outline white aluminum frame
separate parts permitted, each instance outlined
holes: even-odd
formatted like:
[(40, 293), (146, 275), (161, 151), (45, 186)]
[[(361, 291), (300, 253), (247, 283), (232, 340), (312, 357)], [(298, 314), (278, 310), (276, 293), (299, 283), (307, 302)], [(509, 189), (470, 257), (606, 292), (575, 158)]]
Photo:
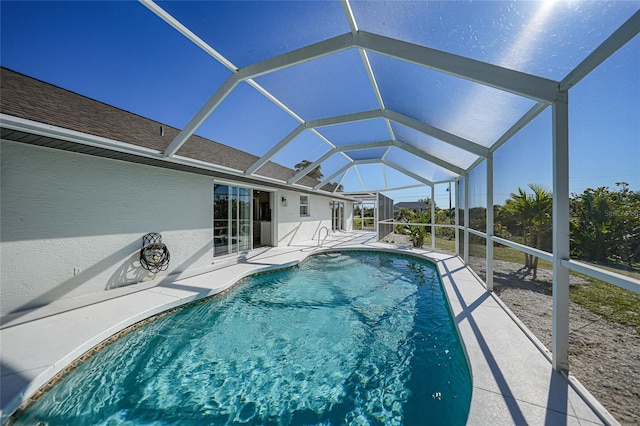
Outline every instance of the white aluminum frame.
[[(287, 183), (293, 186), (302, 177), (335, 154), (345, 155), (346, 151), (386, 146), (390, 147), (380, 159), (352, 161), (349, 157), (349, 163), (315, 186), (315, 191), (343, 172), (340, 184), (353, 167), (363, 187), (362, 193), (368, 192), (356, 167), (360, 164), (381, 163), (383, 175), (388, 166), (430, 187), (433, 200), (435, 183), (388, 161), (385, 157), (391, 147), (396, 147), (456, 174), (456, 200), (455, 220), (456, 238), (456, 252), (461, 251), (458, 230), (464, 230), (464, 263), (469, 264), (469, 233), (486, 237), (487, 257), (487, 291), (493, 288), (493, 244), (497, 242), (553, 262), (553, 367), (559, 371), (568, 371), (568, 342), (569, 270), (575, 270), (640, 294), (640, 281), (615, 274), (569, 259), (569, 178), (568, 121), (569, 113), (568, 90), (640, 32), (640, 10), (634, 14), (560, 82), (360, 30), (348, 0), (340, 0), (350, 32), (239, 69), (151, 0), (139, 0), (150, 10), (230, 70), (231, 74), (162, 153), (145, 151), (142, 155), (192, 164), (199, 163), (175, 155), (177, 151), (240, 82), (245, 81), (297, 120), (300, 124), (250, 167), (240, 174), (252, 175), (305, 130), (310, 129), (331, 149), (308, 167), (294, 175)], [(368, 57), (369, 51), (535, 100), (536, 104), (488, 148), (386, 108)], [(493, 236), (493, 153), (509, 140), (550, 105), (552, 106), (553, 148), (553, 255)], [(380, 109), (306, 122), (255, 82), (252, 78), (350, 49), (358, 49)], [(372, 118), (384, 118), (389, 134), (389, 140), (368, 144), (356, 144), (349, 147), (337, 147), (316, 130), (320, 127)], [(477, 159), (468, 168), (460, 167), (443, 158), (431, 155), (403, 141), (398, 141), (392, 131), (391, 121), (403, 125), (476, 155)], [(487, 226), (485, 234), (469, 228), (469, 172), (486, 159), (487, 163)], [(464, 197), (464, 224), (459, 223), (459, 202)], [(119, 146), (109, 142), (109, 149), (136, 151), (136, 148)], [(464, 189), (459, 188), (459, 178), (464, 178)], [(432, 210), (432, 234), (435, 227)]]
[[(392, 121), (434, 138), (483, 158), (489, 154), (489, 148), (411, 118), (391, 110), (372, 110), (314, 120), (302, 123), (295, 128), (245, 171), (246, 174), (253, 174), (261, 167), (285, 148), (306, 129), (315, 130), (322, 127), (356, 122), (384, 117), (394, 145), (401, 149), (455, 173), (459, 175), (463, 173), (464, 169), (445, 160), (427, 153), (405, 142), (396, 140), (391, 129), (390, 122)], [(332, 149), (336, 149), (335, 145), (325, 140)], [(350, 149), (343, 149), (335, 152), (344, 152)]]
[(494, 232), (494, 220), (493, 197), (493, 154), (489, 154), (486, 159), (486, 202), (487, 206), (486, 211), (486, 275), (485, 279), (487, 291), (492, 292), (493, 290), (493, 277), (494, 245), (492, 239)]
[(553, 104), (553, 167), (553, 286), (552, 290), (553, 298), (553, 333), (552, 340), (553, 368), (560, 371), (569, 371), (569, 269), (562, 265), (562, 260), (570, 259), (570, 245), (569, 240), (570, 230), (569, 223), (570, 219), (569, 208), (569, 146), (568, 129), (569, 107), (567, 94)]

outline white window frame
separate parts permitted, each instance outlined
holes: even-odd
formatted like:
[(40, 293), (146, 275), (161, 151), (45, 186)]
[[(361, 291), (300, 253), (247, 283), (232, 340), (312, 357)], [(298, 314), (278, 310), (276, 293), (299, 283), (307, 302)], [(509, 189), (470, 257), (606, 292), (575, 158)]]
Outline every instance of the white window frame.
[(309, 196), (307, 195), (300, 195), (300, 217), (309, 217), (310, 215), (310, 211)]

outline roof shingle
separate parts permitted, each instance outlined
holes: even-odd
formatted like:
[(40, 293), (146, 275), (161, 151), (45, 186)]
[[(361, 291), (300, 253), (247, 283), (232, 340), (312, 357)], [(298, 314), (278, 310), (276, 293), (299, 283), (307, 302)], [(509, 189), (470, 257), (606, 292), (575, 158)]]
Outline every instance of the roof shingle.
[[(179, 133), (178, 129), (38, 80), (0, 66), (0, 112), (13, 116), (134, 145), (162, 152)], [(243, 171), (257, 161), (259, 157), (197, 135), (192, 135), (176, 154), (178, 155), (224, 167)], [(294, 170), (269, 161), (257, 171), (258, 175), (285, 181), (293, 176)], [(315, 186), (319, 181), (306, 176), (297, 183), (309, 187)]]

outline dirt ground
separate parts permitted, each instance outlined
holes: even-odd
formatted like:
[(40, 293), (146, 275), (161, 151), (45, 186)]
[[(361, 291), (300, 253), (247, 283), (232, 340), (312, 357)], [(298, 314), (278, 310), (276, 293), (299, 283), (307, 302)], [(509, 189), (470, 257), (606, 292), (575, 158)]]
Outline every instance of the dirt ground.
[[(608, 410), (622, 425), (640, 425), (640, 332), (634, 327), (608, 321), (596, 315), (579, 305), (570, 303), (570, 371)], [(552, 347), (552, 299), (551, 292), (552, 272), (547, 270), (539, 270), (535, 282), (521, 264), (499, 261), (494, 261), (494, 291), (502, 300), (548, 349)], [(485, 260), (471, 257), (470, 262), (471, 266), (478, 275), (484, 278), (485, 270)], [(579, 283), (580, 278), (571, 277), (571, 284)], [(401, 245), (407, 244), (396, 237), (394, 243)]]
[[(569, 353), (570, 371), (608, 410), (622, 425), (640, 425), (640, 332), (634, 327), (611, 322), (594, 314), (577, 304), (571, 302), (569, 317), (570, 330)], [(499, 261), (494, 261), (494, 291), (502, 300), (548, 349), (552, 346), (552, 299), (551, 292), (552, 272), (547, 270), (539, 270), (536, 281), (532, 280), (521, 265)], [(485, 270), (484, 259), (471, 258), (470, 263), (475, 272), (484, 277)], [(577, 283), (581, 278), (571, 277), (572, 284)]]

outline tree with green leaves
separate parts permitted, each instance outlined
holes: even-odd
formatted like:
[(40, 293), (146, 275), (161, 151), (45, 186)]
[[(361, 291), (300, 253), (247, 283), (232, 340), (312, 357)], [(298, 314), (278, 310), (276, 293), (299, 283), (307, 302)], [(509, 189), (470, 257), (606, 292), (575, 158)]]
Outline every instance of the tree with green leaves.
[(414, 221), (416, 217), (416, 212), (405, 207), (401, 207), (394, 221), (407, 223), (407, 225), (395, 225), (394, 230), (395, 233), (403, 235), (409, 235), (409, 227), (408, 223)]
[[(321, 166), (319, 165), (308, 173), (307, 176), (309, 176), (318, 180), (321, 180), (324, 176), (321, 171)], [(303, 170), (312, 164), (312, 162), (308, 160), (305, 159), (295, 165), (294, 167), (296, 171), (300, 171)]]
[(430, 233), (430, 229), (425, 225), (431, 222), (430, 213), (415, 212), (415, 219), (412, 223), (418, 223), (421, 225), (409, 225), (409, 232), (410, 238), (412, 242), (413, 247), (419, 248), (423, 247), (425, 241)]
[(400, 208), (397, 216), (396, 221), (405, 222), (409, 222), (416, 218), (416, 212), (406, 207), (401, 207), (403, 208)]
[(571, 221), (571, 247), (572, 255), (583, 259), (601, 262), (605, 261), (622, 262), (630, 266), (635, 262), (640, 261), (640, 191), (631, 191), (626, 182), (617, 182), (618, 191), (613, 191), (606, 187), (601, 187), (596, 189), (588, 188), (581, 194), (573, 196), (570, 203)]
[[(337, 182), (330, 182), (322, 189), (332, 192), (343, 192), (344, 190), (343, 185)], [(317, 180), (321, 180), (324, 176), (321, 170), (321, 164), (316, 167), (306, 175)], [(297, 172), (303, 170), (312, 164), (312, 162), (308, 160), (302, 160), (301, 162), (297, 163), (294, 167)]]
[[(553, 199), (551, 191), (543, 185), (535, 184), (529, 184), (528, 187), (533, 192), (528, 192), (522, 188), (518, 188), (518, 193), (511, 193), (510, 197), (502, 208), (500, 213), (505, 217), (512, 217), (520, 227), (524, 245), (530, 246), (538, 249), (550, 251), (551, 239), (551, 228)], [(533, 271), (533, 277), (535, 280), (537, 274), (538, 258), (532, 255), (525, 253), (525, 266)]]

